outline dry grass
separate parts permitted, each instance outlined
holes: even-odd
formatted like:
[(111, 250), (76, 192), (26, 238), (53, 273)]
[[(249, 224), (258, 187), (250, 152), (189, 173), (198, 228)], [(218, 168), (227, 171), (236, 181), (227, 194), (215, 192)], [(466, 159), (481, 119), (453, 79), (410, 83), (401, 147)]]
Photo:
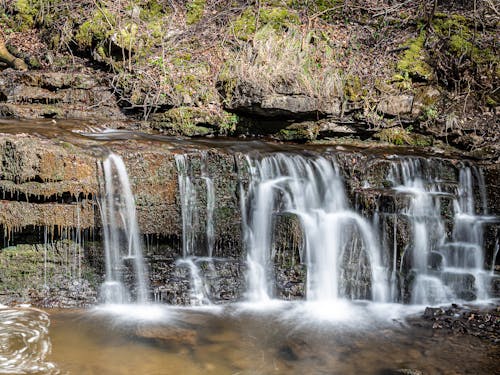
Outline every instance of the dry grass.
[(324, 41), (319, 39), (312, 43), (310, 39), (314, 36), (310, 33), (305, 35), (297, 29), (292, 28), (286, 32), (278, 33), (271, 27), (264, 27), (256, 33), (252, 43), (247, 43), (229, 59), (226, 67), (221, 74), (221, 79), (228, 81), (243, 81), (261, 89), (267, 93), (281, 93), (301, 95), (305, 95), (326, 100), (334, 98), (343, 97), (344, 85), (340, 71), (332, 63), (334, 56), (334, 52)]

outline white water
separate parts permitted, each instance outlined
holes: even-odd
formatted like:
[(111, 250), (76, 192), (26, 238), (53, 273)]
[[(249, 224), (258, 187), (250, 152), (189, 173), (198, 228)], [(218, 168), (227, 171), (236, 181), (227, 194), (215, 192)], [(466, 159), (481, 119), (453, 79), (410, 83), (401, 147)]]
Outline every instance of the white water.
[(182, 266), (186, 266), (189, 268), (191, 280), (190, 285), (190, 305), (194, 306), (198, 306), (209, 305), (211, 304), (207, 287), (203, 279), (200, 274), (199, 269), (194, 258), (190, 257), (188, 258), (178, 259), (176, 264)]
[(478, 170), (476, 186), (473, 182), (473, 175), (470, 167), (460, 168), (457, 191), (453, 196), (454, 218), (451, 239), (446, 232), (440, 204), (443, 197), (451, 200), (451, 195), (443, 193), (442, 183), (429, 170), (429, 165), (421, 158), (409, 158), (394, 164), (390, 176), (396, 191), (410, 196), (410, 203), (406, 213), (412, 227), (411, 252), (411, 266), (415, 276), (411, 293), (413, 304), (440, 304), (463, 298), (468, 299), (488, 299), (488, 291), (486, 273), (484, 269), (483, 223), (491, 218), (476, 214), (476, 203), (474, 197), (474, 189), (477, 185), (482, 201), (479, 206), (486, 213), (486, 194), (482, 174)]
[(125, 262), (132, 262), (136, 287), (136, 303), (146, 303), (148, 299), (147, 294), (147, 277), (143, 259), (141, 241), (136, 216), (135, 202), (125, 165), (121, 157), (115, 154), (111, 153), (103, 163), (104, 183), (104, 195), (101, 200), (101, 215), (103, 227), (106, 269), (105, 280), (101, 288), (102, 297), (106, 303), (126, 303), (131, 302), (130, 294), (124, 284)]
[(475, 280), (476, 295), (478, 299), (484, 299), (488, 298), (488, 288), (486, 284), (489, 279), (484, 269), (483, 238), (483, 224), (492, 218), (487, 217), (486, 196), (482, 173), (476, 171), (476, 173), (479, 189), (479, 195), (482, 201), (480, 206), (483, 214), (476, 214), (473, 177), (472, 169), (468, 167), (460, 169), (459, 182), (457, 194), (458, 196), (454, 203), (455, 219), (452, 238), (453, 240), (443, 252), (446, 258), (445, 270), (449, 268), (458, 268), (473, 275)]
[(241, 196), (247, 201), (240, 206), (248, 208), (247, 216), (244, 220), (244, 237), (247, 242), (247, 257), (248, 271), (247, 275), (248, 291), (247, 297), (250, 301), (264, 303), (272, 298), (271, 268), (273, 249), (272, 239), (274, 216), (280, 213), (291, 213), (297, 215), (301, 223), (304, 237), (303, 260), (307, 265), (307, 300), (312, 301), (335, 301), (342, 297), (356, 298), (359, 294), (354, 284), (350, 293), (340, 286), (342, 271), (344, 280), (353, 281), (360, 279), (360, 274), (346, 272), (348, 268), (344, 260), (347, 252), (352, 251), (352, 244), (356, 243), (366, 258), (371, 284), (371, 299), (378, 301), (386, 301), (388, 297), (388, 286), (386, 274), (381, 262), (380, 250), (372, 228), (368, 221), (358, 214), (349, 209), (342, 181), (332, 162), (322, 157), (306, 157), (279, 153), (258, 159), (248, 159), (251, 179), (247, 193)]
[[(176, 154), (175, 159), (177, 168), (178, 176), (179, 193), (181, 202), (181, 208), (183, 235), (182, 242), (183, 254), (182, 259), (177, 260), (177, 265), (189, 267), (190, 272), (190, 304), (197, 306), (211, 304), (208, 293), (208, 289), (200, 273), (195, 260), (196, 247), (196, 226), (198, 218), (197, 193), (191, 176), (189, 156), (182, 154)], [(215, 240), (214, 216), (215, 202), (215, 193), (213, 181), (208, 174), (207, 154), (202, 153), (201, 164), (201, 178), (205, 181), (206, 193), (206, 224), (205, 229), (207, 255), (211, 258), (212, 257)]]
[(194, 255), (195, 237), (196, 234), (194, 229), (195, 223), (197, 219), (196, 215), (197, 203), (196, 191), (190, 177), (188, 167), (188, 156), (181, 154), (176, 154), (175, 158), (178, 174), (179, 193), (181, 201), (182, 227), (182, 238), (183, 258)]
[(215, 190), (214, 183), (212, 179), (209, 175), (208, 168), (208, 159), (206, 152), (202, 153), (201, 175), (205, 182), (206, 188), (206, 235), (207, 253), (208, 257), (212, 257), (214, 248), (215, 240), (215, 225), (214, 221), (215, 199)]

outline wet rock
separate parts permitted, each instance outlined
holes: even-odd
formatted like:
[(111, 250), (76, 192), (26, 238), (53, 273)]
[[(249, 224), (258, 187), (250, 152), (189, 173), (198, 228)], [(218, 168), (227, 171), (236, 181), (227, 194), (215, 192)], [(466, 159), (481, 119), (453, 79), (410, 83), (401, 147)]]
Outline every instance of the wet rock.
[[(500, 342), (500, 306), (487, 306), (482, 308), (476, 307), (464, 306), (453, 304), (451, 306), (436, 308), (427, 307), (422, 317), (427, 326), (436, 329), (443, 330), (457, 334), (466, 334), (471, 335), (497, 343)], [(417, 318), (413, 323), (417, 325), (421, 325)]]
[(189, 329), (172, 326), (157, 326), (146, 324), (140, 325), (136, 328), (135, 333), (138, 337), (155, 340), (154, 341), (169, 345), (183, 345), (196, 346), (198, 339), (198, 335), (196, 331)]
[(317, 353), (308, 343), (301, 339), (289, 339), (278, 349), (278, 353), (280, 357), (288, 361), (302, 361), (308, 359), (317, 358)]
[(73, 307), (88, 307), (97, 303), (97, 291), (102, 280), (96, 273), (84, 256), (84, 252), (80, 245), (67, 241), (60, 241), (42, 246), (18, 245), (0, 250), (0, 304), (29, 303), (43, 307), (62, 307), (66, 308)]
[(420, 371), (421, 370), (403, 368), (402, 369), (388, 370), (383, 370), (378, 373), (378, 375), (424, 375), (424, 372)]
[(231, 100), (227, 105), (227, 109), (236, 112), (261, 116), (266, 117), (276, 117), (280, 116), (298, 118), (313, 117), (319, 114), (335, 116), (339, 116), (341, 112), (341, 103), (340, 99), (331, 100), (327, 102), (322, 101), (317, 98), (303, 94), (291, 92), (285, 87), (281, 87), (277, 92), (271, 93), (265, 92), (260, 88), (255, 87), (250, 83), (241, 81), (237, 84), (229, 96)]

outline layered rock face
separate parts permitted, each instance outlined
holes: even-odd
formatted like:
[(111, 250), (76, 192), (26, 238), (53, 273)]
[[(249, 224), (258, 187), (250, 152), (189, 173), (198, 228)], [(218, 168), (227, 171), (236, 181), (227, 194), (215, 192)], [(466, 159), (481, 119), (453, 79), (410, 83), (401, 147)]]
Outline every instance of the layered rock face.
[(19, 72), (8, 69), (0, 73), (0, 116), (24, 119), (41, 119), (45, 118), (62, 119), (80, 119), (125, 120), (125, 117), (118, 106), (113, 92), (110, 86), (110, 79), (108, 75), (94, 70), (65, 72), (47, 71), (41, 71)]
[[(388, 178), (395, 163), (394, 150), (350, 150), (317, 146), (301, 150), (293, 146), (286, 148), (254, 142), (209, 141), (187, 142), (171, 138), (137, 138), (127, 134), (120, 139), (107, 138), (103, 139), (87, 138), (59, 130), (61, 138), (72, 142), (49, 139), (51, 135), (39, 136), (20, 134), (20, 127), (15, 134), (2, 134), (0, 138), (1, 171), (0, 222), (4, 230), (4, 245), (0, 252), (0, 303), (28, 302), (43, 306), (85, 306), (97, 303), (104, 270), (104, 259), (101, 233), (100, 202), (102, 179), (101, 161), (110, 149), (122, 156), (127, 167), (136, 201), (138, 221), (143, 236), (144, 254), (150, 277), (150, 299), (177, 304), (188, 304), (192, 298), (192, 277), (190, 269), (177, 261), (183, 257), (183, 193), (179, 187), (179, 168), (175, 155), (183, 155), (187, 165), (182, 172), (189, 178), (195, 193), (188, 207), (192, 210), (189, 233), (200, 276), (206, 284), (208, 297), (215, 303), (242, 300), (247, 287), (245, 279), (247, 250), (241, 229), (246, 216), (240, 209), (252, 210), (241, 203), (251, 177), (246, 157), (278, 152), (297, 152), (312, 157), (319, 154), (336, 163), (345, 185), (350, 207), (369, 219), (381, 234), (382, 256), (389, 275), (395, 264), (398, 274), (397, 288), (402, 291), (395, 300), (410, 302), (411, 266), (403, 255), (412, 245), (412, 231), (408, 211), (410, 196), (395, 191)], [(275, 215), (273, 223), (272, 255), (275, 296), (286, 299), (302, 299), (305, 293), (306, 271), (302, 255), (304, 237), (298, 218), (292, 214)], [(451, 236), (453, 216), (452, 195), (458, 190), (461, 167), (474, 163), (450, 157), (421, 158), (413, 154), (412, 159), (421, 160), (445, 189), (440, 205), (447, 235)], [(487, 190), (489, 215), (500, 215), (498, 195), (498, 164), (482, 168)], [(485, 267), (493, 267), (495, 247), (498, 243), (498, 223), (492, 222), (485, 224)], [(346, 281), (345, 290), (371, 290), (369, 274), (360, 272), (360, 279)], [(345, 255), (344, 268), (356, 267), (356, 244), (351, 253)], [(480, 211), (482, 193), (475, 184), (476, 209)], [(207, 179), (213, 182), (213, 196), (209, 196)], [(212, 240), (207, 229), (211, 224), (214, 230)]]

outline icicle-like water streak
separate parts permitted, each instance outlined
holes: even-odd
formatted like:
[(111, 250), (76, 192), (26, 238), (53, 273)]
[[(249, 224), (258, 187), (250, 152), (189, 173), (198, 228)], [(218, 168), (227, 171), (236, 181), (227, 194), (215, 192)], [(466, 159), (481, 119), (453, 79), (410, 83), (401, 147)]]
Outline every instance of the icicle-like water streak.
[(101, 201), (101, 214), (103, 225), (106, 271), (105, 281), (102, 286), (101, 291), (105, 303), (123, 303), (130, 302), (130, 294), (123, 282), (124, 261), (131, 261), (133, 265), (136, 287), (137, 303), (147, 303), (147, 277), (143, 259), (141, 242), (136, 215), (135, 202), (125, 165), (120, 156), (111, 153), (103, 163), (104, 185), (104, 195)]
[(212, 257), (214, 248), (215, 240), (215, 226), (214, 221), (215, 199), (215, 189), (213, 181), (208, 172), (208, 160), (207, 153), (203, 151), (202, 156), (201, 173), (206, 185), (206, 237), (207, 251), (208, 257)]
[[(182, 266), (187, 266), (190, 271), (190, 287), (191, 293), (190, 300), (192, 305), (207, 305), (211, 304), (207, 287), (202, 277), (194, 256), (196, 252), (197, 238), (198, 209), (197, 194), (196, 188), (194, 183), (188, 154), (177, 154), (175, 157), (178, 175), (179, 192), (181, 204), (182, 226), (182, 247), (183, 249), (182, 258), (177, 261), (177, 265)], [(208, 257), (212, 258), (215, 240), (214, 209), (215, 211), (215, 190), (213, 182), (208, 173), (208, 162), (206, 152), (202, 152), (200, 172), (206, 189), (206, 223), (205, 228), (206, 250)]]
[[(242, 207), (249, 206), (246, 232), (244, 236), (248, 242), (247, 260), (248, 266), (247, 280), (248, 284), (248, 298), (255, 302), (263, 302), (271, 298), (269, 278), (272, 249), (273, 218), (276, 213), (285, 212), (295, 214), (299, 219), (303, 230), (305, 261), (307, 265), (307, 299), (314, 301), (334, 301), (341, 297), (357, 297), (360, 293), (344, 293), (339, 286), (340, 269), (344, 266), (344, 254), (355, 237), (359, 239), (358, 243), (368, 260), (369, 275), (371, 284), (371, 295), (366, 297), (379, 301), (386, 301), (388, 297), (388, 288), (386, 275), (381, 263), (380, 251), (371, 226), (363, 217), (349, 209), (343, 183), (332, 162), (323, 157), (308, 157), (278, 153), (258, 159), (247, 159), (251, 173), (251, 180), (247, 195), (248, 203)], [(349, 279), (356, 280), (359, 276), (343, 274)]]
[(175, 158), (178, 174), (178, 179), (179, 191), (181, 202), (182, 224), (182, 239), (183, 259), (194, 254), (195, 239), (194, 222), (196, 218), (196, 191), (189, 174), (189, 170), (188, 157), (183, 154), (176, 154)]

